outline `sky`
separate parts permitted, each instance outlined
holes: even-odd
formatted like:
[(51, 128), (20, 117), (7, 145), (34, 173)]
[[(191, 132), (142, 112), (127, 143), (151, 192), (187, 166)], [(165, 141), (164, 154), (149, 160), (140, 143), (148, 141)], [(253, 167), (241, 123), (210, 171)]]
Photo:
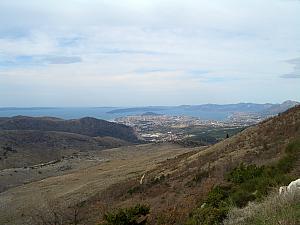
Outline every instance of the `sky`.
[(300, 0), (294, 0), (158, 0), (0, 0), (0, 107), (65, 106), (124, 106), (169, 105), (216, 103), (222, 104), (242, 102), (277, 103), (290, 99), (300, 101)]

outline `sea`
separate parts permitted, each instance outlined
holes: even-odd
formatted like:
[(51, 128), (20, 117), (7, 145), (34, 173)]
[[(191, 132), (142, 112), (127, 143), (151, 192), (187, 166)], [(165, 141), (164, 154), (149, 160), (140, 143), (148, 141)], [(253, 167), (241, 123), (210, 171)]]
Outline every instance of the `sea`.
[[(92, 117), (109, 121), (113, 121), (117, 118), (125, 116), (142, 114), (142, 112), (138, 112), (134, 111), (130, 112), (114, 113), (109, 112), (113, 110), (124, 109), (120, 107), (36, 107), (26, 108), (4, 107), (0, 108), (0, 117), (9, 117), (22, 115), (23, 116), (28, 116), (39, 117), (43, 116), (52, 117), (56, 117), (64, 119), (78, 119), (84, 117)], [(183, 116), (181, 115), (196, 117), (205, 120), (224, 120), (229, 117), (229, 112), (212, 112), (197, 110), (185, 110), (176, 108), (171, 108), (169, 109), (161, 110), (155, 113), (174, 116)]]

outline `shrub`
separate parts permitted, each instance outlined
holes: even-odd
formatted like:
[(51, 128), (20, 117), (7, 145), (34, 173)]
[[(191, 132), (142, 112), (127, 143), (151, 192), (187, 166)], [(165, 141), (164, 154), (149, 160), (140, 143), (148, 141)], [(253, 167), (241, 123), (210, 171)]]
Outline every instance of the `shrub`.
[(206, 203), (211, 206), (214, 207), (219, 207), (224, 204), (229, 195), (230, 187), (222, 186), (216, 186), (216, 187), (212, 189), (209, 193), (207, 197)]
[(105, 214), (104, 218), (106, 222), (102, 225), (142, 225), (146, 224), (147, 220), (146, 214), (147, 215), (148, 215), (150, 211), (150, 207), (149, 206), (137, 204), (136, 206), (128, 208), (122, 209), (120, 209), (114, 212), (112, 212)]
[(300, 151), (300, 140), (296, 140), (296, 141), (290, 143), (287, 147), (286, 151), (286, 155), (281, 159), (279, 161), (277, 165), (277, 169), (285, 173), (291, 172), (290, 171), (293, 167), (294, 164), (299, 157)]
[(233, 203), (234, 205), (238, 207), (242, 207), (246, 205), (249, 201), (252, 201), (256, 199), (256, 197), (253, 193), (249, 193), (249, 192), (243, 189), (238, 189), (238, 190), (234, 192), (230, 195), (230, 199)]
[(141, 186), (135, 186), (131, 188), (127, 191), (128, 194), (133, 195), (134, 193), (138, 193), (141, 192), (142, 189)]
[(264, 167), (258, 167), (255, 165), (244, 165), (242, 162), (242, 164), (231, 171), (229, 175), (227, 177), (228, 181), (230, 181), (236, 184), (239, 184), (254, 178), (262, 175), (263, 171), (264, 171)]
[(201, 171), (197, 173), (193, 179), (194, 182), (199, 183), (205, 178), (207, 178), (209, 176), (209, 172), (207, 171)]

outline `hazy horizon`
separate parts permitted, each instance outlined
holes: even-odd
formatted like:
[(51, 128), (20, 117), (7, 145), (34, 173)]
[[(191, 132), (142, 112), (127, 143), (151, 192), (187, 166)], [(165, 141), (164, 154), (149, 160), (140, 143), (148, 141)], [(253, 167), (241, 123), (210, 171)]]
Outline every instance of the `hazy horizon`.
[(68, 0), (64, 1), (52, 0), (41, 1), (31, 0), (26, 1), (2, 0), (0, 4), (0, 107), (58, 107), (129, 106), (157, 106), (195, 105), (210, 103), (219, 104), (226, 104), (242, 102), (253, 102), (262, 103), (271, 102), (280, 103), (288, 99), (300, 101), (300, 0), (247, 0), (243, 1), (233, 0), (191, 0), (182, 2), (178, 0), (118, 0), (114, 1), (102, 0)]
[(33, 108), (133, 108), (138, 107), (136, 108), (145, 107), (171, 107), (188, 106), (207, 105), (221, 105), (248, 104), (281, 104), (284, 102), (289, 101), (293, 101), (297, 102), (299, 101), (288, 99), (281, 102), (246, 102), (240, 101), (242, 102), (222, 103), (214, 103), (206, 102), (208, 103), (190, 104), (168, 105), (110, 105), (96, 106), (98, 105), (84, 106), (77, 105), (71, 106), (1, 106), (0, 104), (0, 109), (7, 108), (17, 108), (15, 109), (21, 108), (28, 109)]

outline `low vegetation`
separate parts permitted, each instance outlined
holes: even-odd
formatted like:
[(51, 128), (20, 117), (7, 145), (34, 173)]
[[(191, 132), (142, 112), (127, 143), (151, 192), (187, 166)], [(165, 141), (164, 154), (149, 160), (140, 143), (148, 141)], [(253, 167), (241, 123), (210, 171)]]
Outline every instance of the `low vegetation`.
[(116, 211), (107, 213), (104, 217), (105, 221), (102, 225), (145, 225), (147, 221), (147, 215), (148, 215), (150, 211), (150, 207), (146, 205), (142, 205), (138, 204), (137, 205), (132, 207), (123, 209), (119, 209)]
[(154, 177), (149, 180), (149, 182), (145, 183), (141, 185), (142, 184), (135, 185), (128, 189), (127, 193), (131, 195), (133, 195), (135, 193), (141, 193), (147, 188), (153, 187), (153, 186), (157, 184), (161, 184), (168, 185), (165, 181), (167, 176), (166, 176), (163, 174), (157, 177)]
[(186, 140), (191, 141), (193, 141), (202, 143), (205, 145), (214, 144), (224, 139), (232, 136), (240, 132), (246, 128), (247, 127), (223, 127), (225, 128), (217, 127), (219, 128), (209, 127), (204, 128), (202, 127), (195, 126), (193, 127), (189, 127), (184, 130), (184, 132), (193, 135)]
[(246, 165), (241, 164), (230, 172), (227, 176), (227, 184), (214, 187), (209, 193), (205, 201), (200, 204), (191, 215), (186, 225), (211, 225), (220, 224), (227, 216), (231, 208), (235, 207), (239, 208), (244, 207), (251, 201), (261, 201), (271, 192), (272, 188), (289, 183), (293, 178), (288, 174), (293, 168), (298, 158), (299, 160), (300, 148), (300, 140), (296, 140), (288, 145), (285, 156), (279, 160), (276, 164), (267, 166)]
[(250, 204), (246, 207), (241, 209), (239, 208), (235, 208), (230, 211), (228, 215), (228, 218), (224, 221), (224, 225), (286, 225), (296, 225), (300, 224), (300, 194), (294, 194), (278, 195), (278, 193), (273, 193), (267, 197), (264, 201), (260, 203)]

